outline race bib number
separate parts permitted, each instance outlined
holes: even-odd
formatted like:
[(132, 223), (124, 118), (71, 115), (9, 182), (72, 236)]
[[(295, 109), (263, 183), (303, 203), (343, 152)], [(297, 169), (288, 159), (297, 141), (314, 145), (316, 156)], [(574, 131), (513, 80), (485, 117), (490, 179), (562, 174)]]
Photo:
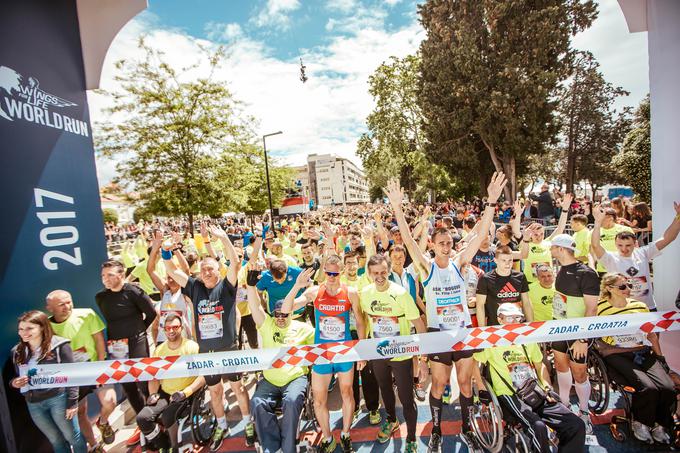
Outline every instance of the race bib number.
[(332, 341), (341, 341), (345, 340), (345, 319), (340, 317), (328, 316), (319, 316), (319, 336), (321, 340)]
[(86, 350), (86, 349), (83, 345), (83, 347), (73, 350), (73, 361), (76, 362), (86, 362), (90, 360), (90, 356)]
[(536, 262), (531, 264), (531, 272), (533, 277), (537, 277), (537, 267), (541, 265), (545, 265), (550, 266), (550, 263), (544, 262)]
[(376, 316), (372, 317), (373, 325), (373, 337), (378, 338), (398, 336), (400, 335), (400, 330), (399, 321), (398, 317)]
[(117, 360), (129, 359), (129, 350), (128, 339), (124, 338), (126, 339), (112, 340), (107, 341), (107, 349), (110, 359)]
[(629, 334), (627, 335), (621, 335), (613, 336), (612, 338), (616, 346), (624, 348), (633, 348), (641, 346), (650, 345), (646, 338), (645, 334)]
[(203, 340), (219, 338), (223, 337), (223, 330), (222, 313), (215, 313), (211, 314), (198, 315), (198, 323), (199, 337)]
[(645, 276), (639, 277), (629, 277), (628, 282), (631, 286), (631, 296), (635, 297), (646, 296), (649, 292), (649, 284)]
[(555, 293), (553, 300), (553, 315), (554, 319), (565, 319), (567, 316), (567, 296), (559, 293)]
[(534, 377), (533, 372), (531, 366), (527, 363), (516, 363), (508, 365), (508, 369), (513, 385), (516, 389), (521, 387), (526, 381)]
[[(465, 326), (465, 316), (462, 304), (458, 303), (450, 305), (437, 306), (437, 315), (440, 330), (454, 330)], [(459, 301), (459, 298), (454, 298)]]

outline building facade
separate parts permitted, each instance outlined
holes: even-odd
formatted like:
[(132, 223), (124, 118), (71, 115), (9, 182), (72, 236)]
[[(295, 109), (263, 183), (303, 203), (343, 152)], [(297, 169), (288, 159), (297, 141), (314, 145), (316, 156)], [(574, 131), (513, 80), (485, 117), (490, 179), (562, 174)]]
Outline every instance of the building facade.
[[(310, 154), (307, 159), (308, 184), (305, 190), (316, 206), (327, 206), (364, 203), (369, 202), (368, 183), (362, 170), (349, 160), (330, 154)], [(304, 180), (298, 177), (302, 182), (304, 188)]]

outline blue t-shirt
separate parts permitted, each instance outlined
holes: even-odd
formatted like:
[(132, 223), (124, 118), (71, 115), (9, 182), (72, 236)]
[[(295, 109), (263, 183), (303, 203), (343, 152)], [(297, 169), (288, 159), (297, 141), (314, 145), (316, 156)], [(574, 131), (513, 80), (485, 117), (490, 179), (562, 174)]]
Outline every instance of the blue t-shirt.
[[(268, 311), (270, 315), (273, 311), (278, 301), (283, 301), (293, 287), (298, 276), (302, 272), (301, 268), (293, 266), (288, 266), (286, 277), (283, 283), (277, 283), (274, 279), (270, 271), (263, 272), (261, 277), (256, 286), (259, 291), (266, 291), (268, 294)], [(305, 311), (305, 307), (302, 307), (294, 312), (294, 316), (298, 316)], [(295, 295), (298, 297), (305, 291), (302, 289)]]

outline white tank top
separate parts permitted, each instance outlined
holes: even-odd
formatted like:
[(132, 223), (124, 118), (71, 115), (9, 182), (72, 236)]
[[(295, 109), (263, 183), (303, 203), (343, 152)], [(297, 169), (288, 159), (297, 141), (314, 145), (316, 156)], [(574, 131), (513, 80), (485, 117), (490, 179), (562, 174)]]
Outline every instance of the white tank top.
[(175, 313), (182, 318), (183, 331), (186, 338), (191, 338), (191, 326), (188, 320), (186, 300), (185, 302), (181, 289), (174, 294), (167, 290), (165, 291), (161, 300), (159, 303), (159, 310), (160, 314), (159, 319), (159, 328), (157, 338), (157, 342), (163, 342), (167, 339), (164, 332), (165, 317), (171, 313)]
[(452, 260), (449, 260), (449, 265), (442, 270), (433, 262), (431, 266), (428, 279), (423, 284), (425, 291), (426, 305), (427, 327), (439, 330), (452, 330), (471, 325), (471, 319), (467, 305), (466, 288), (466, 283), (459, 270)]

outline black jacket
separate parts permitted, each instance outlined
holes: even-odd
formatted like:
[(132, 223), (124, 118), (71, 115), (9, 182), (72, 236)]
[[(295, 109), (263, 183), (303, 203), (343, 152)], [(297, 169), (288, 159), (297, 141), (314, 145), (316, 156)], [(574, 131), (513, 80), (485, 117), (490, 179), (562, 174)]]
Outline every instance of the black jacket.
[[(41, 365), (65, 363), (73, 363), (73, 355), (69, 340), (55, 335), (52, 338), (50, 352), (42, 359), (37, 363)], [(77, 406), (78, 402), (78, 395), (79, 391), (78, 387), (70, 387), (66, 388), (54, 388), (34, 390), (29, 390), (23, 394), (26, 400), (33, 403), (43, 401), (56, 396), (66, 391), (67, 393), (67, 408), (73, 408)], [(12, 350), (12, 356), (17, 376), (19, 375), (19, 367), (15, 359), (18, 344)]]
[(543, 218), (549, 216), (554, 216), (555, 209), (553, 204), (553, 200), (551, 196), (549, 191), (542, 191), (538, 196), (533, 194), (529, 194), (529, 197), (533, 200), (538, 202), (538, 217)]

